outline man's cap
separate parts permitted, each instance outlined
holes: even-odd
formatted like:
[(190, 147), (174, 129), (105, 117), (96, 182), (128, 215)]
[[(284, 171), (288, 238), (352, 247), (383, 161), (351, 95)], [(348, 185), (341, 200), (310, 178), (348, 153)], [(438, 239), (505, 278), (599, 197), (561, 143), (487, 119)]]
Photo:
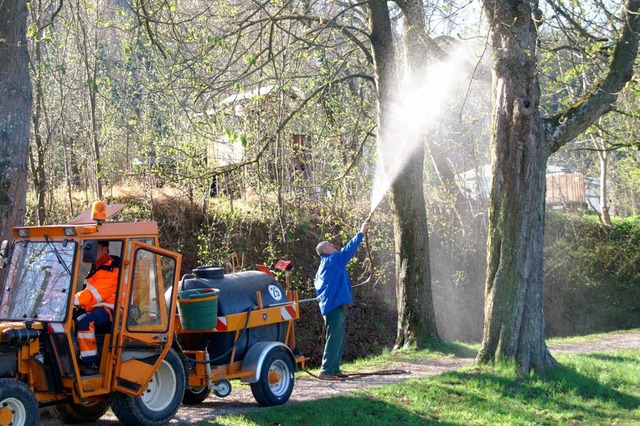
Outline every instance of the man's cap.
[(321, 241), (316, 247), (316, 251), (318, 255), (322, 255), (322, 254), (326, 247), (330, 245), (330, 242), (328, 241)]

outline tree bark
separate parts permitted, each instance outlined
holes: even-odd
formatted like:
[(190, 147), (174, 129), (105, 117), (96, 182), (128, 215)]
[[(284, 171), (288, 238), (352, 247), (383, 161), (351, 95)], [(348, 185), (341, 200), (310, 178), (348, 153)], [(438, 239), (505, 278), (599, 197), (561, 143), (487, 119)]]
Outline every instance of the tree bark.
[(494, 102), (492, 120), (492, 187), (490, 197), (486, 288), (485, 293), (485, 320), (482, 347), (478, 355), (478, 360), (485, 361), (501, 358), (515, 359), (523, 373), (533, 368), (538, 371), (545, 371), (553, 362), (546, 346), (544, 334), (543, 289), (543, 248), (545, 175), (547, 155), (543, 139), (539, 109), (540, 91), (536, 67), (536, 52), (537, 32), (529, 2), (484, 1), (491, 27), (491, 37), (494, 45), (493, 70), (493, 90)]
[(29, 127), (32, 105), (31, 85), (29, 71), (29, 56), (26, 37), (28, 12), (26, 0), (17, 0), (13, 1), (0, 1), (0, 63), (0, 238), (10, 238), (10, 228), (22, 223), (27, 185), (27, 167), (29, 136)]
[(545, 119), (541, 118), (539, 109), (540, 89), (537, 77), (537, 25), (542, 22), (537, 2), (498, 0), (484, 0), (483, 6), (489, 20), (494, 51), (493, 66), (492, 188), (490, 197), (484, 332), (482, 345), (476, 360), (484, 363), (498, 359), (510, 359), (516, 362), (520, 373), (527, 374), (533, 370), (542, 374), (555, 363), (546, 346), (544, 331), (543, 284), (543, 244), (545, 208), (545, 175), (548, 156), (583, 131), (612, 108), (618, 94), (633, 74), (633, 62), (637, 54), (640, 19), (638, 15), (640, 0), (627, 1), (624, 9), (622, 30), (607, 74), (581, 101), (556, 116)]

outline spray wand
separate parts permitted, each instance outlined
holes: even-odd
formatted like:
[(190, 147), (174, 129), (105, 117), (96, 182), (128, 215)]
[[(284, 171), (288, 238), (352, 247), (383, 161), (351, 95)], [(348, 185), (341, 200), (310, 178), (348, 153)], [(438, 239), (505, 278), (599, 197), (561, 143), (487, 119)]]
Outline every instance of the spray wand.
[[(368, 237), (368, 233), (365, 233), (365, 244), (367, 252), (367, 256), (369, 260), (371, 267), (370, 274), (368, 278), (364, 281), (360, 283), (350, 286), (353, 288), (359, 287), (370, 283), (373, 279), (375, 270), (374, 271), (374, 266), (371, 251)], [(369, 223), (376, 208), (373, 208), (366, 219), (364, 223)]]

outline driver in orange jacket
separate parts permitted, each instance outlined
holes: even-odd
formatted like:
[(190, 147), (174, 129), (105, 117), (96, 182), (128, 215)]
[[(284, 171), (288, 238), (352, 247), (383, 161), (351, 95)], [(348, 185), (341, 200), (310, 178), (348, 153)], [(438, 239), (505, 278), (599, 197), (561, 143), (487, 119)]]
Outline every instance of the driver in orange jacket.
[(85, 288), (75, 294), (74, 305), (87, 311), (76, 319), (77, 340), (80, 353), (80, 358), (83, 365), (83, 375), (90, 375), (97, 374), (98, 370), (97, 363), (98, 351), (95, 333), (95, 327), (107, 325), (112, 321), (112, 315), (114, 307), (120, 264), (120, 259), (115, 256), (111, 256), (109, 252), (109, 241), (100, 240), (98, 244), (97, 256), (85, 281)]

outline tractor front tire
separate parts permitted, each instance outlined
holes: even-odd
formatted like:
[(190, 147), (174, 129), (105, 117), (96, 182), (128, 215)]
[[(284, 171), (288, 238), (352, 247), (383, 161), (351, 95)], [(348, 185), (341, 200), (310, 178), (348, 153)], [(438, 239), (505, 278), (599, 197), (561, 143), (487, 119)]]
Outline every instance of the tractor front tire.
[(116, 416), (124, 425), (137, 426), (158, 426), (167, 423), (175, 414), (181, 405), (186, 385), (186, 381), (183, 364), (175, 351), (171, 348), (140, 397), (136, 397), (118, 392), (114, 393), (111, 397), (111, 408)]
[(4, 378), (0, 380), (0, 418), (6, 422), (5, 424), (10, 424), (14, 426), (37, 426), (39, 423), (39, 405), (34, 394), (26, 383), (13, 379)]
[(281, 405), (288, 401), (294, 386), (294, 367), (290, 355), (280, 348), (274, 348), (266, 356), (263, 362), (259, 377), (257, 382), (251, 384), (251, 389), (254, 397), (261, 406), (270, 406)]
[(94, 423), (108, 411), (110, 404), (108, 399), (100, 399), (86, 405), (71, 403), (66, 403), (55, 406), (52, 411), (55, 416), (62, 422), (66, 424), (73, 424)]

